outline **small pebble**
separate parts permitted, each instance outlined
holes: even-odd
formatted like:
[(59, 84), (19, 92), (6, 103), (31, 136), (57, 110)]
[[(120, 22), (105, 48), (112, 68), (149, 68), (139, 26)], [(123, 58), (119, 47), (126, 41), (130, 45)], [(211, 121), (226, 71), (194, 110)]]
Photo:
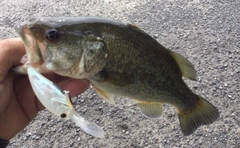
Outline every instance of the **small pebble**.
[(158, 34), (154, 34), (153, 36), (154, 38), (158, 38), (160, 36)]
[(27, 135), (27, 137), (31, 136), (32, 134), (29, 132)]
[(87, 111), (86, 107), (85, 109), (84, 107), (82, 110), (83, 113)]
[(81, 104), (82, 103), (86, 101), (82, 98), (83, 99), (80, 99)]
[(35, 139), (38, 140), (41, 138), (38, 136), (37, 135)]

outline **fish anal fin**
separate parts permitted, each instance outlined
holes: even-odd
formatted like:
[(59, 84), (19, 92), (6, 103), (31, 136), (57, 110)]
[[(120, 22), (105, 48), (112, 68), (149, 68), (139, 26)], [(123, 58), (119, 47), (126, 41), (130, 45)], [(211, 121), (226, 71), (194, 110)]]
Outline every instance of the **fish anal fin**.
[(149, 118), (155, 119), (160, 117), (162, 115), (163, 109), (163, 104), (159, 102), (150, 102), (136, 101), (137, 106), (139, 107), (143, 115)]
[(184, 135), (187, 136), (193, 133), (199, 126), (203, 125), (207, 125), (212, 123), (217, 120), (219, 116), (219, 112), (218, 111), (214, 106), (204, 99), (202, 97), (198, 96), (199, 97), (199, 101), (197, 105), (194, 109), (190, 111), (178, 110), (178, 115), (180, 123), (181, 128)]
[(110, 103), (111, 104), (115, 104), (114, 100), (112, 96), (112, 95), (109, 94), (96, 87), (92, 85), (93, 87), (99, 95), (101, 97), (106, 101)]
[(168, 50), (168, 51), (174, 59), (178, 65), (181, 71), (183, 77), (187, 78), (191, 80), (196, 80), (196, 71), (194, 67), (190, 61), (189, 61), (181, 55), (170, 50)]

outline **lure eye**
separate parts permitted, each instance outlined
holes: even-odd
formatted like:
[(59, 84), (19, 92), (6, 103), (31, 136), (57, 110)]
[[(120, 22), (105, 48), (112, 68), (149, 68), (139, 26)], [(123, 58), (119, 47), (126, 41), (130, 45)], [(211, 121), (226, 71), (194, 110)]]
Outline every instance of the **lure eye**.
[(63, 112), (60, 116), (62, 117), (60, 118), (65, 118), (67, 115), (64, 113)]
[(48, 29), (46, 32), (46, 37), (49, 41), (53, 42), (58, 40), (60, 35), (59, 36), (59, 32), (55, 29)]

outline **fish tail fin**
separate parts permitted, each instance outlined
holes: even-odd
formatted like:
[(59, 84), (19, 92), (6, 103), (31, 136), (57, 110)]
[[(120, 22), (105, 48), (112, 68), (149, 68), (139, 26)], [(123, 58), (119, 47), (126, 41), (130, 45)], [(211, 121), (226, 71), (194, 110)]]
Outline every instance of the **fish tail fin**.
[(199, 96), (198, 95), (199, 99), (197, 106), (192, 110), (190, 111), (179, 111), (178, 114), (179, 119), (181, 128), (184, 135), (187, 136), (193, 133), (199, 126), (204, 125), (210, 124), (217, 120), (219, 116), (219, 113), (217, 109), (211, 104), (206, 100)]
[(77, 126), (79, 126), (86, 132), (96, 137), (103, 138), (104, 136), (104, 132), (101, 127), (100, 127), (94, 123), (89, 121), (88, 121), (81, 116), (74, 110), (72, 110), (72, 113), (70, 118), (71, 118), (73, 122), (75, 122)]

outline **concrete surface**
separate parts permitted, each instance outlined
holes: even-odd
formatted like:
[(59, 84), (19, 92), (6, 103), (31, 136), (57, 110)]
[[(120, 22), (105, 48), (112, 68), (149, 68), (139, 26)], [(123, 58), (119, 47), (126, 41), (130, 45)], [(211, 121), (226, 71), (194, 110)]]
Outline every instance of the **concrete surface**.
[(128, 23), (134, 23), (151, 35), (155, 37), (162, 45), (187, 57), (194, 65), (198, 73), (198, 82), (193, 82), (187, 81), (191, 89), (208, 100), (218, 108), (221, 114), (219, 119), (215, 123), (208, 126), (202, 126), (192, 135), (185, 137), (181, 134), (179, 123), (175, 109), (171, 106), (165, 105), (164, 113), (160, 120), (150, 120), (142, 116), (137, 107), (129, 99), (123, 98), (115, 98), (116, 105), (111, 105), (103, 101), (96, 94), (91, 88), (84, 93), (77, 98), (73, 98), (74, 105), (78, 112), (85, 117), (101, 126), (106, 133), (105, 138), (101, 139), (95, 138), (87, 134), (77, 127), (71, 122), (63, 122), (57, 117), (46, 110), (42, 111), (33, 122), (14, 138), (10, 142), (9, 147), (42, 147), (46, 148), (51, 147), (105, 147), (133, 147), (138, 148), (142, 147), (153, 148), (161, 147), (166, 148), (180, 147), (189, 148), (195, 147), (234, 148), (240, 148), (240, 46), (240, 0), (120, 0), (88, 0), (74, 1), (70, 0), (66, 1), (56, 0), (0, 0), (0, 39), (8, 38), (18, 36), (13, 28), (14, 23), (38, 16), (99, 16), (117, 20)]

